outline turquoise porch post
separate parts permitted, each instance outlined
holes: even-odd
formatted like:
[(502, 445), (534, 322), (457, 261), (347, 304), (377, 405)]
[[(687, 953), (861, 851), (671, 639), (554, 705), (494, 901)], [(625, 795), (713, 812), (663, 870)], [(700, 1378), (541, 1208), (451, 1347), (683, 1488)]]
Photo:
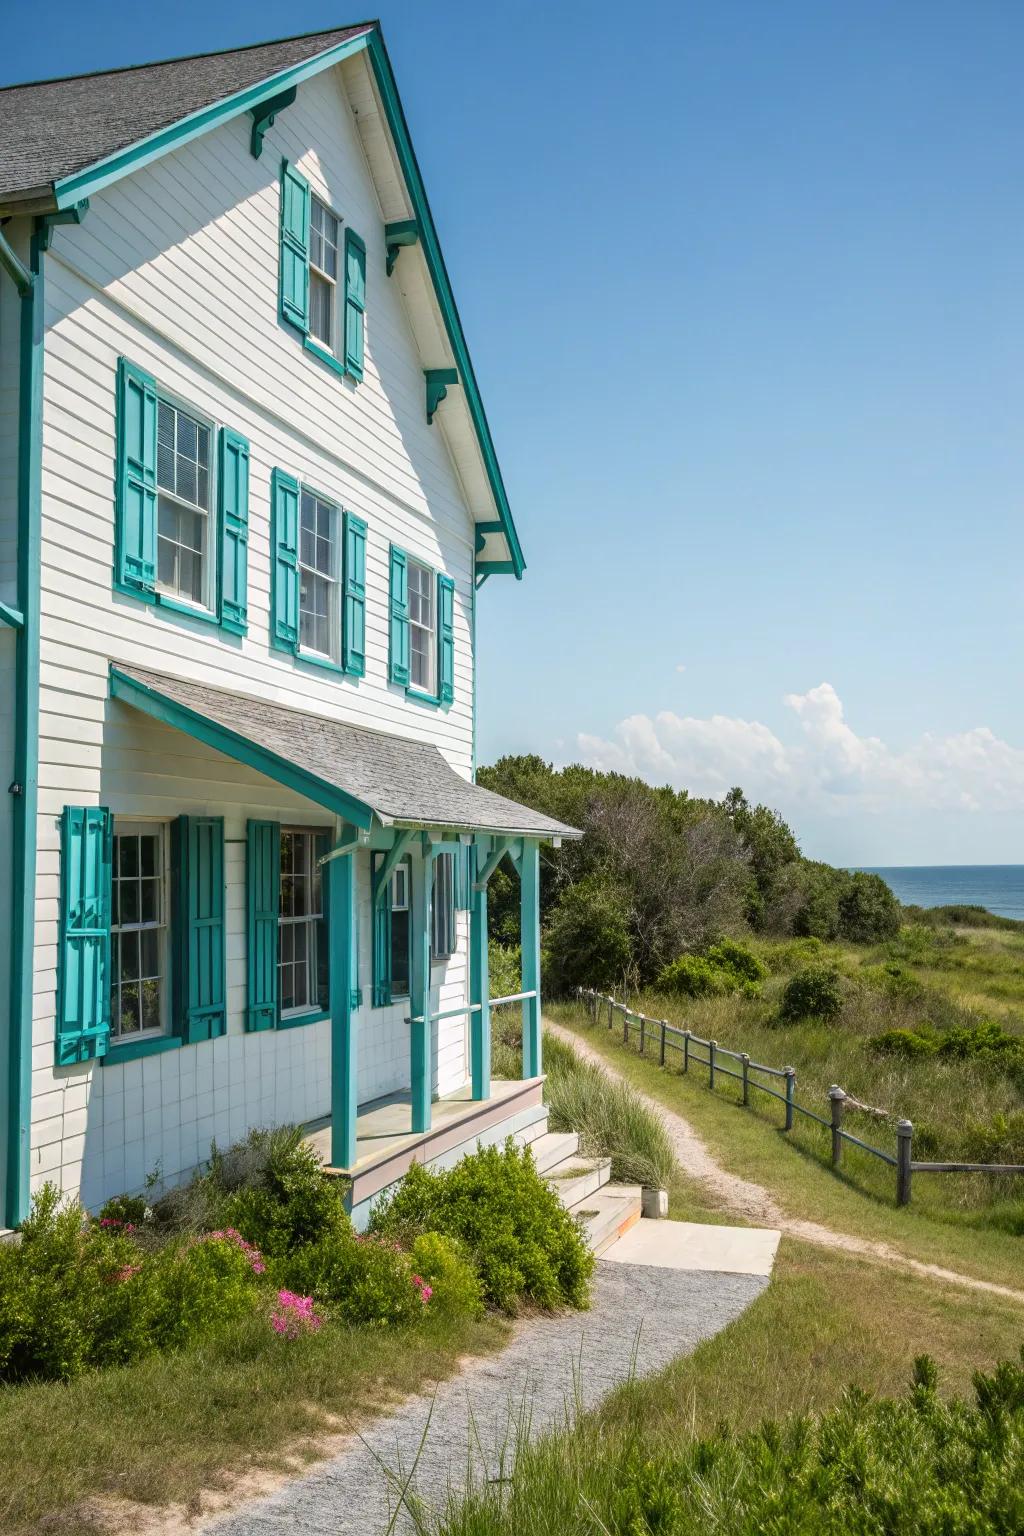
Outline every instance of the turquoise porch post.
[(350, 1168), (356, 1161), (357, 1093), (357, 1039), (352, 1004), (355, 893), (354, 888), (354, 857), (347, 854), (329, 860), (323, 867), (329, 882), (329, 931), (331, 1026), (331, 1165), (340, 1168)]
[[(410, 998), (410, 1011), (413, 1021), (410, 1025), (412, 1131), (417, 1134), (429, 1130), (431, 1125), (431, 1045), (432, 1033), (430, 1017), (431, 925), (433, 869), (433, 851), (425, 836), (420, 865), (420, 893), (418, 902), (413, 901), (413, 975)], [(421, 928), (416, 932), (417, 917)]]
[[(470, 929), (470, 1004), (479, 1005), (479, 1011), (470, 1014), (470, 1058), (473, 1100), (487, 1100), (491, 1095), (491, 1050), (489, 992), (487, 891), (486, 883), (481, 890), (471, 891)], [(470, 869), (475, 883), (486, 856), (486, 847), (476, 843), (471, 851)]]
[(521, 868), (521, 915), (522, 991), (533, 991), (535, 995), (523, 1001), (523, 1077), (528, 1078), (539, 1076), (542, 1071), (540, 983), (539, 848), (538, 841), (523, 838)]

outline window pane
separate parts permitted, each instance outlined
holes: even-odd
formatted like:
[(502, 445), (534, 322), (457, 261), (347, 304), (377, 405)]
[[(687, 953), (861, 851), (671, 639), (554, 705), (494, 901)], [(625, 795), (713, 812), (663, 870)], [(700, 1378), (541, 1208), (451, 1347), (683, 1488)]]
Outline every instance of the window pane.
[(333, 285), (316, 271), (310, 270), (309, 300), (310, 306), (309, 321), (311, 334), (324, 345), (328, 347), (332, 347), (333, 315)]
[(140, 916), (139, 882), (133, 879), (120, 881), (120, 907), (119, 922), (123, 925), (139, 923)]
[(140, 1002), (138, 985), (134, 983), (122, 986), (120, 994), (120, 1015), (119, 1019), (120, 1031), (122, 1035), (138, 1032), (140, 1025)]
[(137, 874), (139, 868), (138, 861), (139, 847), (138, 838), (134, 836), (119, 836), (118, 840), (118, 871), (121, 876), (133, 876)]
[(156, 978), (159, 974), (159, 943), (157, 930), (154, 928), (141, 931), (139, 936), (140, 948), (141, 976), (145, 978)]
[(392, 914), (391, 971), (392, 984), (391, 989), (393, 996), (409, 996), (409, 914), (407, 910)]
[(146, 1029), (157, 1029), (162, 1025), (160, 1000), (160, 982), (155, 980), (147, 980), (141, 984), (142, 1002), (142, 1027)]
[(159, 904), (160, 886), (160, 880), (153, 877), (145, 879), (141, 882), (141, 921), (147, 923), (158, 923), (160, 916)]
[(140, 850), (141, 862), (140, 871), (143, 876), (153, 876), (159, 873), (159, 837), (154, 835), (145, 835), (140, 838)]

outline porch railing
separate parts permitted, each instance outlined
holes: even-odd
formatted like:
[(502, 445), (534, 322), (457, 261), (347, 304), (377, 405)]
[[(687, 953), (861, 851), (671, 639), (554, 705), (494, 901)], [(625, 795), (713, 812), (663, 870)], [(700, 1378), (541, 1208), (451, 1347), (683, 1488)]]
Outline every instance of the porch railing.
[[(476, 1003), (425, 1015), (411, 1015), (406, 1017), (405, 1022), (409, 1024), (435, 1023), (458, 1017), (468, 1016), (481, 1011), (482, 1004)], [(539, 993), (534, 989), (502, 997), (489, 999), (488, 1007), (491, 1011), (496, 1007), (536, 998)]]

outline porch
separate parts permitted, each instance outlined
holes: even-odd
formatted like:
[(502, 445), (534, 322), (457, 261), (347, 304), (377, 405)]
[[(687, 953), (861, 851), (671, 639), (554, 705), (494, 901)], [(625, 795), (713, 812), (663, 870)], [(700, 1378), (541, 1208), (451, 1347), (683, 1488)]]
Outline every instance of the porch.
[(474, 1100), (470, 1084), (433, 1102), (430, 1129), (418, 1134), (411, 1130), (411, 1094), (407, 1091), (390, 1094), (361, 1107), (357, 1113), (355, 1159), (348, 1168), (335, 1168), (331, 1163), (332, 1134), (330, 1116), (308, 1127), (307, 1142), (324, 1160), (330, 1171), (351, 1180), (349, 1203), (354, 1212), (404, 1175), (413, 1162), (429, 1164), (474, 1146), (479, 1140), (503, 1140), (507, 1135), (528, 1134), (534, 1125), (540, 1134), (546, 1122), (542, 1102), (543, 1076), (518, 1080), (492, 1079), (488, 1099)]

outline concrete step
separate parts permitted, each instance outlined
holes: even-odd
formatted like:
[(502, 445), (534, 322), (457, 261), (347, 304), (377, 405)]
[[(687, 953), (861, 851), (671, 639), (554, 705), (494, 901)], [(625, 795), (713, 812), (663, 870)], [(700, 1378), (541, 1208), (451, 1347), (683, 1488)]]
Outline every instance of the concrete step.
[(535, 1164), (539, 1172), (546, 1174), (560, 1163), (577, 1155), (579, 1147), (579, 1135), (573, 1132), (559, 1133), (548, 1132), (534, 1140), (531, 1146)]
[(515, 1133), (514, 1139), (519, 1146), (534, 1145), (538, 1139), (547, 1134), (547, 1112), (544, 1115)]
[(609, 1184), (582, 1200), (571, 1212), (582, 1220), (585, 1235), (594, 1254), (599, 1255), (639, 1221), (641, 1216), (641, 1194), (639, 1186), (614, 1185)]
[(608, 1184), (610, 1179), (611, 1160), (607, 1158), (593, 1158), (576, 1156), (567, 1159), (547, 1172), (547, 1181), (556, 1192), (564, 1206), (571, 1208)]

